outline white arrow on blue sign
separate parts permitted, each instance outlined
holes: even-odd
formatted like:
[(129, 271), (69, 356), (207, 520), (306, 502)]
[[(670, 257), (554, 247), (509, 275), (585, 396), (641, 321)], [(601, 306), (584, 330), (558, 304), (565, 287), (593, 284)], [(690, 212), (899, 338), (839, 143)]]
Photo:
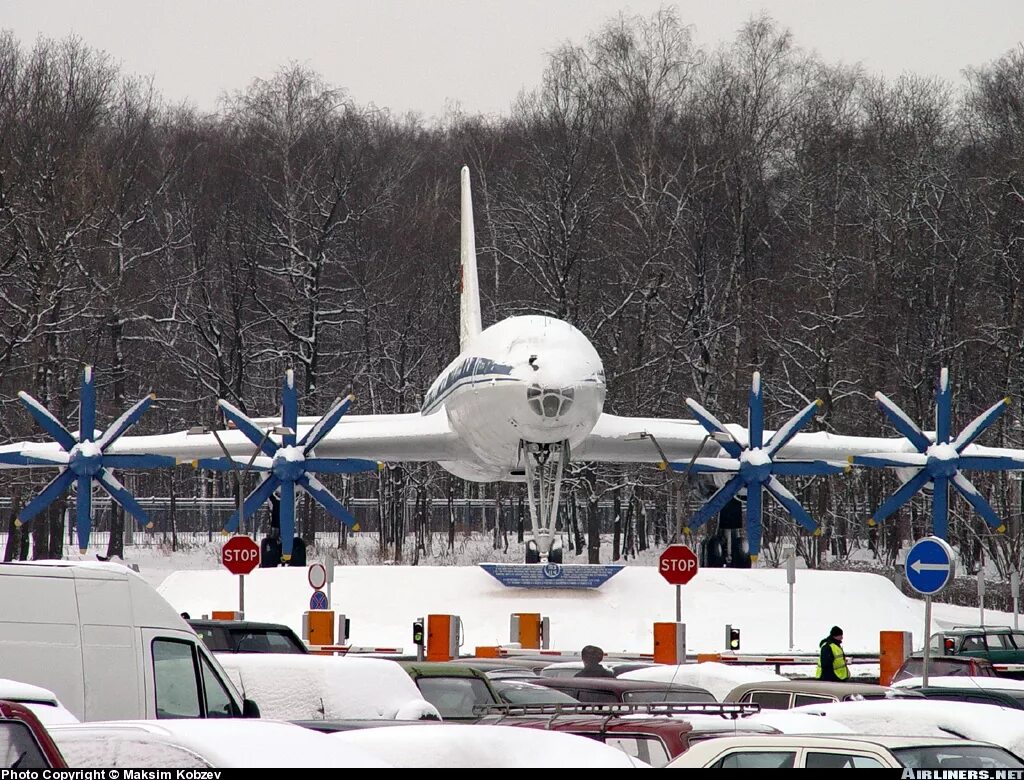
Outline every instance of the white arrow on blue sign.
[(909, 584), (915, 591), (927, 596), (935, 595), (943, 590), (955, 576), (955, 556), (951, 547), (943, 540), (937, 537), (927, 537), (918, 541), (908, 552), (905, 563), (905, 575)]

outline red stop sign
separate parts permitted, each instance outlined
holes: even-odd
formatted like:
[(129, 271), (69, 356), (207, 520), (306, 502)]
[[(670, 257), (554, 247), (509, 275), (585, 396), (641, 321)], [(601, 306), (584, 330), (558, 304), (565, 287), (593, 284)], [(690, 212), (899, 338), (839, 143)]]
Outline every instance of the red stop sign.
[(222, 547), (222, 564), (232, 573), (238, 575), (248, 574), (260, 564), (260, 548), (249, 536), (239, 535), (230, 538)]
[(698, 572), (698, 560), (696, 554), (689, 548), (684, 545), (670, 545), (659, 557), (659, 573), (672, 585), (683, 585), (689, 582)]

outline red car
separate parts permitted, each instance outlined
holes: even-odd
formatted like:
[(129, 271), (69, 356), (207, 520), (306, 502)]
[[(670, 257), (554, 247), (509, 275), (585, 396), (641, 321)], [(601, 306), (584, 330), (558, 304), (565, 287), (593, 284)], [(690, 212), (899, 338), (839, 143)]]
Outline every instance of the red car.
[(66, 768), (67, 764), (45, 728), (34, 714), (24, 705), (8, 701), (0, 701), (0, 766), (12, 769), (29, 769)]

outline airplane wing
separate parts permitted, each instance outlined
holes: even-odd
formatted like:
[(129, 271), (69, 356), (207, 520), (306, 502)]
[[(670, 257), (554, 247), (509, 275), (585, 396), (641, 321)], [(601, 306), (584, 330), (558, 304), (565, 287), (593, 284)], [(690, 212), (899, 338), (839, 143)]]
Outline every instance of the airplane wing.
[[(425, 416), (418, 413), (383, 415), (346, 415), (316, 447), (315, 452), (318, 457), (353, 458), (396, 462), (445, 461), (467, 459), (473, 456), (451, 428), (444, 410)], [(112, 455), (150, 454), (171, 456), (183, 461), (222, 457), (223, 453), (213, 433), (191, 434), (185, 430), (161, 435), (123, 436), (111, 445), (107, 452)], [(0, 447), (0, 452), (18, 452), (23, 455), (43, 458), (63, 450), (54, 442), (24, 442)], [(230, 455), (250, 456), (255, 447), (240, 431), (231, 429), (217, 432)], [(318, 418), (302, 418), (298, 420), (297, 433), (299, 440)], [(270, 420), (271, 424), (277, 424), (279, 420)]]
[[(670, 462), (688, 462), (700, 449), (700, 457), (717, 457), (725, 451), (708, 435), (706, 430), (694, 421), (684, 419), (630, 417), (602, 414), (591, 433), (572, 453), (573, 460), (584, 462), (617, 462), (660, 463), (663, 459), (658, 446)], [(917, 452), (907, 439), (900, 437), (887, 438), (838, 435), (825, 432), (797, 433), (778, 455), (780, 460), (816, 460), (843, 461), (854, 455), (909, 453)], [(1020, 458), (1024, 453), (1015, 449), (978, 446), (973, 444), (965, 448), (964, 455), (1004, 456)], [(744, 427), (730, 424), (724, 426), (738, 442), (746, 446), (748, 433)], [(764, 431), (764, 436), (767, 441), (775, 431)], [(934, 433), (925, 433), (934, 442)]]

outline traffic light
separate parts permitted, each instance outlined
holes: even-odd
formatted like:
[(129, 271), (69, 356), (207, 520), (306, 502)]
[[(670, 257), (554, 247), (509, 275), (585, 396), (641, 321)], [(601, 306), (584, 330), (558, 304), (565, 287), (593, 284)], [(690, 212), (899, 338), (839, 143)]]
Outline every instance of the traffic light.
[(740, 649), (740, 630), (729, 625), (726, 625), (726, 642), (728, 650), (735, 652)]
[(418, 646), (424, 646), (424, 623), (422, 619), (419, 619), (413, 622), (413, 643)]

